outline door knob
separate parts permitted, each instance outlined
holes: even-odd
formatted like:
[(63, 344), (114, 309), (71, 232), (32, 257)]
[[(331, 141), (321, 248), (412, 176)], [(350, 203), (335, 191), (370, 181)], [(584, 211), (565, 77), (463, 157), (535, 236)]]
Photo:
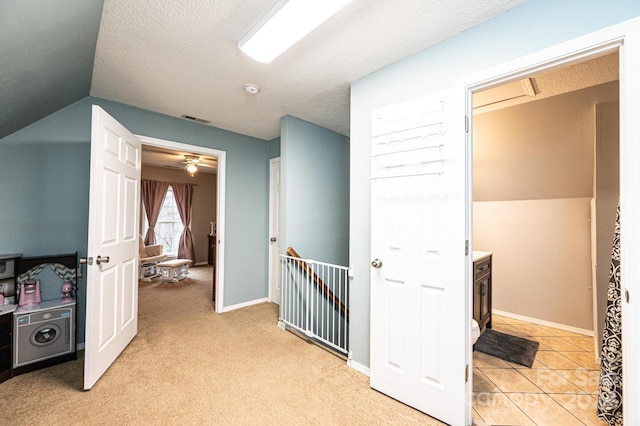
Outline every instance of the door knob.
[(371, 263), (371, 265), (375, 268), (381, 268), (383, 263), (382, 262), (380, 259), (374, 259)]
[(93, 263), (93, 257), (90, 257), (86, 258), (81, 258), (79, 259), (79, 263), (82, 264), (92, 265)]
[(277, 241), (276, 237), (271, 237), (270, 240), (272, 242), (276, 242)]
[(110, 259), (109, 256), (105, 256), (105, 257), (98, 256), (96, 259), (96, 264), (99, 265), (102, 263), (108, 263)]

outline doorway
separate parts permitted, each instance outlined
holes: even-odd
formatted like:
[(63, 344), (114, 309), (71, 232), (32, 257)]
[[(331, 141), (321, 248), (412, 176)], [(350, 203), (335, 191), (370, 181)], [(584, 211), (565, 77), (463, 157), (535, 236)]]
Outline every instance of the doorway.
[[(212, 304), (216, 312), (222, 312), (224, 304), (223, 292), (224, 286), (224, 252), (222, 245), (224, 238), (225, 168), (226, 157), (225, 152), (213, 149), (139, 136), (143, 144), (143, 151), (156, 157), (154, 163), (156, 172), (161, 166), (167, 173), (175, 175), (184, 182), (189, 182), (189, 176), (185, 170), (184, 155), (190, 155), (197, 156), (199, 161), (197, 176), (199, 189), (211, 194), (212, 200), (207, 200), (205, 196), (200, 198), (202, 214), (192, 216), (192, 232), (194, 236), (194, 246), (196, 250), (196, 264), (209, 264), (213, 265), (212, 280)], [(196, 208), (196, 201), (194, 196), (194, 208)], [(210, 205), (208, 209), (202, 206)]]
[[(610, 257), (616, 206), (619, 193), (617, 156), (610, 155), (605, 149), (617, 150), (617, 115), (608, 116), (600, 106), (618, 102), (618, 53), (614, 52), (547, 72), (529, 75), (513, 82), (473, 94), (473, 249), (493, 252), (493, 289), (494, 327), (497, 331), (539, 341), (542, 350), (532, 369), (521, 369), (474, 351), (474, 393), (474, 413), (488, 422), (495, 422), (498, 417), (491, 417), (491, 404), (503, 417), (510, 409), (512, 417), (500, 421), (515, 422), (535, 419), (532, 404), (551, 412), (556, 409), (555, 416), (572, 415), (590, 422), (595, 415), (593, 392), (597, 393), (598, 366), (594, 359), (599, 353), (598, 315), (602, 320), (605, 311), (608, 275), (598, 281), (605, 302), (597, 309), (598, 295), (591, 276), (596, 274), (596, 257)], [(593, 214), (591, 205), (601, 205), (601, 211), (611, 210), (613, 218)], [(615, 121), (614, 126), (604, 126), (607, 119)], [(613, 161), (599, 160), (597, 152), (606, 159), (612, 156)], [(590, 79), (580, 77), (588, 68)], [(594, 335), (592, 342), (580, 335)], [(546, 368), (543, 376), (536, 370)], [(616, 179), (606, 179), (612, 173)]]
[[(474, 94), (473, 144), (474, 250), (500, 251), (497, 261), (504, 264), (494, 273), (494, 292), (502, 293), (493, 298), (494, 309), (542, 320), (541, 325), (564, 326), (570, 331), (585, 333), (598, 330), (593, 321), (597, 308), (604, 310), (606, 298), (600, 298), (601, 305), (591, 310), (593, 287), (591, 283), (592, 267), (598, 263), (605, 265), (597, 271), (606, 273), (599, 281), (605, 296), (610, 252), (619, 189), (618, 148), (618, 131), (616, 111), (608, 112), (611, 103), (618, 103), (618, 54), (614, 53), (546, 73), (524, 78), (510, 84), (535, 88), (535, 92), (505, 99), (503, 86)], [(593, 227), (594, 252), (603, 253), (600, 261), (591, 258), (591, 223)], [(603, 216), (606, 210), (613, 212), (605, 217), (597, 217), (590, 210), (593, 199), (600, 209), (598, 216)], [(523, 277), (522, 270), (536, 271)], [(567, 282), (579, 282), (574, 288)], [(506, 283), (501, 290), (498, 280)], [(607, 157), (607, 164), (600, 158)]]

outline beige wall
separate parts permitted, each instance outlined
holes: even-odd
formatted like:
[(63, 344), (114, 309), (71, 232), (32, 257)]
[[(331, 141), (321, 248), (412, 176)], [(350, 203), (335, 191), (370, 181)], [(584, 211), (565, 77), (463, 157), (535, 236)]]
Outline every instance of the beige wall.
[(192, 203), (192, 219), (191, 228), (193, 236), (196, 259), (196, 263), (206, 263), (208, 256), (208, 236), (210, 228), (210, 222), (215, 222), (217, 193), (216, 195), (216, 180), (217, 176), (212, 174), (198, 173), (192, 178), (183, 170), (162, 168), (143, 166), (142, 171), (142, 178), (146, 179), (180, 183), (190, 183), (195, 184)]
[(609, 265), (611, 257), (614, 233), (616, 211), (619, 195), (619, 101), (614, 101), (600, 104), (596, 106), (596, 223), (596, 261), (597, 267), (596, 271), (598, 295), (597, 299), (598, 309), (598, 342), (602, 341), (607, 300), (607, 293), (609, 281)]
[(474, 249), (494, 252), (493, 309), (587, 330), (593, 330), (592, 306), (590, 204), (594, 192), (595, 104), (617, 98), (618, 83), (608, 84), (517, 106), (473, 116), (474, 140), (473, 227)]
[(592, 310), (590, 225), (590, 197), (552, 200), (487, 201), (474, 203), (474, 249), (494, 252), (492, 268), (493, 309), (586, 330), (593, 330)]

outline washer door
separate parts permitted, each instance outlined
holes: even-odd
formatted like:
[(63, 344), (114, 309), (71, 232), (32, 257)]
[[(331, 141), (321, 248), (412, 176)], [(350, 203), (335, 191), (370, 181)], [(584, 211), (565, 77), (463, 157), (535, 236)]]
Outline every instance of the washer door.
[(46, 346), (51, 344), (55, 342), (60, 336), (62, 334), (60, 329), (57, 325), (53, 324), (45, 324), (35, 329), (32, 333), (30, 339), (31, 343), (36, 346)]

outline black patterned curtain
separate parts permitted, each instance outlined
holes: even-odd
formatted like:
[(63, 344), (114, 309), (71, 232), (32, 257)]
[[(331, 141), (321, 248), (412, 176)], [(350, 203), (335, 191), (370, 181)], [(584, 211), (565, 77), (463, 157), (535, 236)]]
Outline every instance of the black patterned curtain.
[(621, 307), (622, 301), (621, 296), (620, 273), (620, 207), (618, 203), (614, 235), (614, 241), (611, 260), (607, 307), (603, 337), (603, 342), (601, 358), (601, 371), (599, 385), (599, 391), (597, 411), (598, 416), (610, 425), (623, 426), (622, 373), (622, 358)]

